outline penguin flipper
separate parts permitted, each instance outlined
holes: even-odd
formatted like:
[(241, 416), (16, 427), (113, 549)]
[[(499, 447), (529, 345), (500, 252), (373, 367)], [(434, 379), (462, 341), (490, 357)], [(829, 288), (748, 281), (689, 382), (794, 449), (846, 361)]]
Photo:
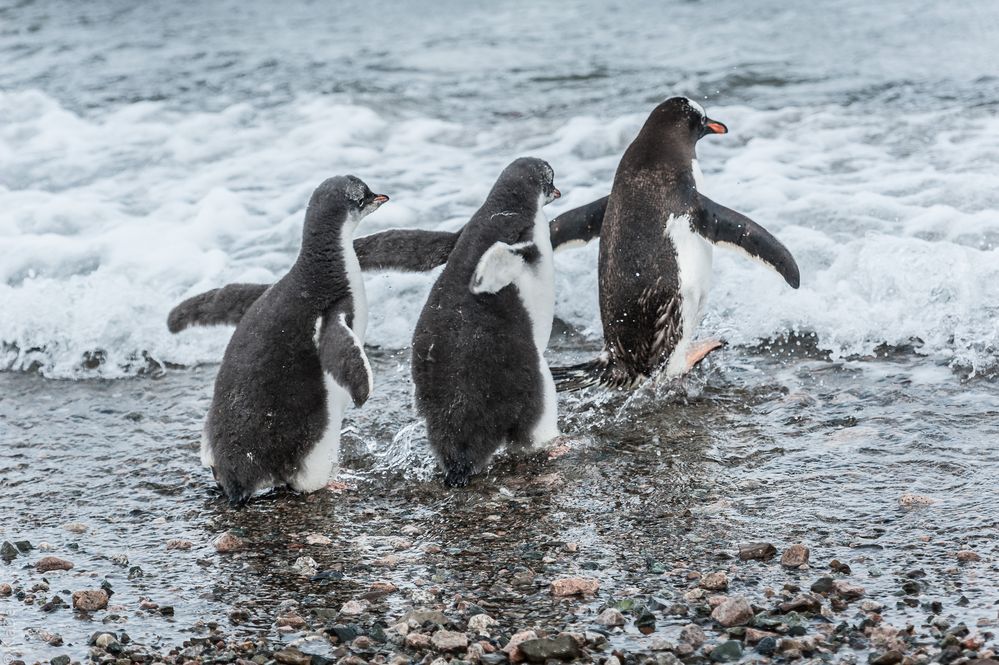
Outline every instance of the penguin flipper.
[(556, 251), (567, 248), (583, 246), (595, 238), (599, 237), (609, 197), (605, 196), (590, 203), (568, 211), (554, 218), (549, 224), (552, 246)]
[(373, 390), (373, 375), (361, 342), (346, 322), (346, 315), (342, 312), (331, 312), (329, 316), (324, 316), (319, 335), (318, 346), (321, 365), (339, 385), (348, 391), (355, 405), (359, 407), (365, 403)]
[[(446, 262), (458, 238), (460, 233), (417, 230), (389, 230), (355, 239), (354, 246), (362, 271), (376, 271), (389, 270), (409, 272), (419, 272), (428, 271)], [(170, 332), (177, 333), (192, 326), (237, 325), (250, 307), (271, 285), (235, 283), (198, 294), (181, 302), (170, 311), (167, 322)]]
[(431, 270), (445, 263), (459, 238), (460, 232), (431, 231), (416, 229), (391, 229), (354, 239), (354, 246), (362, 271), (390, 270), (408, 272), (422, 272)]
[(234, 283), (199, 294), (185, 300), (173, 308), (168, 315), (167, 324), (170, 332), (177, 333), (192, 326), (237, 325), (253, 303), (269, 288), (269, 284)]
[(483, 254), (478, 263), (469, 288), (473, 294), (495, 293), (513, 282), (526, 267), (540, 258), (540, 253), (536, 244), (532, 242), (524, 242), (513, 244), (497, 241)]
[(800, 284), (799, 270), (794, 258), (788, 249), (774, 236), (764, 228), (746, 216), (714, 202), (705, 196), (698, 193), (700, 209), (692, 224), (695, 231), (714, 244), (734, 248), (754, 259), (762, 262), (780, 274), (791, 287), (797, 289)]

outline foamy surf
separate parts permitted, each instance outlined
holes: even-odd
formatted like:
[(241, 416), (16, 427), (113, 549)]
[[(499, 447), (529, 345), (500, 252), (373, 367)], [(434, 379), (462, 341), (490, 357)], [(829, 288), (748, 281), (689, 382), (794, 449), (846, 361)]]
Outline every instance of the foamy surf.
[[(186, 296), (232, 281), (272, 282), (289, 267), (297, 251), (305, 202), (317, 182), (334, 173), (354, 173), (392, 196), (392, 203), (364, 222), (361, 234), (392, 227), (457, 228), (473, 213), (504, 164), (517, 155), (535, 155), (551, 162), (565, 197), (550, 209), (551, 216), (607, 193), (619, 158), (645, 118), (647, 108), (616, 117), (520, 118), (483, 127), (430, 117), (392, 117), (327, 96), (300, 97), (295, 103), (262, 109), (240, 103), (216, 112), (182, 112), (159, 103), (142, 102), (81, 116), (38, 90), (0, 93), (0, 309), (0, 369), (39, 371), (49, 377), (127, 376), (156, 367), (218, 362), (228, 338), (228, 328), (169, 334), (164, 321), (171, 306)], [(775, 233), (793, 252), (801, 266), (802, 288), (793, 292), (776, 274), (719, 249), (703, 334), (721, 334), (734, 346), (791, 333), (815, 333), (819, 347), (837, 356), (870, 353), (881, 345), (911, 345), (931, 359), (980, 372), (994, 370), (998, 360), (999, 258), (999, 193), (993, 185), (999, 156), (999, 118), (966, 116), (955, 126), (952, 109), (894, 114), (890, 125), (861, 109), (821, 106), (767, 110), (709, 104), (711, 114), (730, 124), (731, 136), (701, 140), (699, 150), (708, 196), (749, 215)], [(368, 344), (405, 349), (433, 276), (385, 274), (366, 277), (372, 308)], [(596, 269), (597, 246), (556, 255), (556, 316), (599, 338)]]

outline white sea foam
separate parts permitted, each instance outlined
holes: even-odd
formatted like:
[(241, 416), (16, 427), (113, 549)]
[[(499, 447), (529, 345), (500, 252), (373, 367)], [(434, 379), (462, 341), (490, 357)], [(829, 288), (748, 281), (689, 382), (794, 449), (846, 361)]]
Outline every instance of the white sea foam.
[[(481, 128), (421, 117), (391, 117), (317, 96), (266, 111), (239, 104), (217, 113), (182, 113), (147, 101), (86, 117), (70, 112), (40, 91), (0, 93), (0, 370), (39, 366), (47, 376), (128, 375), (150, 362), (193, 363), (219, 361), (229, 329), (168, 333), (164, 320), (170, 307), (184, 297), (232, 281), (271, 282), (290, 266), (298, 247), (304, 207), (313, 188), (330, 174), (353, 173), (393, 200), (362, 223), (359, 234), (391, 227), (458, 228), (481, 201), (502, 167), (516, 156), (534, 155), (552, 163), (563, 199), (549, 207), (550, 216), (606, 194), (621, 154), (644, 120), (643, 110), (618, 118), (520, 119)], [(997, 365), (999, 292), (999, 187), (999, 118), (966, 118), (955, 124), (952, 110), (881, 118), (845, 106), (761, 111), (743, 107), (712, 107), (709, 113), (729, 124), (731, 135), (703, 139), (698, 150), (709, 196), (754, 218), (781, 238), (799, 260), (802, 287), (793, 292), (778, 276), (739, 256), (719, 250), (702, 335), (722, 333), (731, 343), (746, 344), (789, 331), (816, 332), (819, 345), (837, 354), (867, 353), (882, 343), (907, 343), (918, 337), (923, 354), (983, 370)], [(392, 274), (367, 276), (371, 314), (368, 344), (405, 348), (433, 276)], [(556, 255), (556, 314), (598, 337), (596, 243)], [(100, 350), (107, 357), (98, 370), (81, 369), (83, 354)]]

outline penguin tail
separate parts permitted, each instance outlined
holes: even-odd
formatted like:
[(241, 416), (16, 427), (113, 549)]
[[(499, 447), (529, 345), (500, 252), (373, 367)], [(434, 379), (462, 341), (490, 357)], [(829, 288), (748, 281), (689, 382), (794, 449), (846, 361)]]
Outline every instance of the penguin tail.
[(601, 376), (605, 368), (599, 358), (588, 362), (562, 367), (552, 367), (551, 372), (558, 392), (569, 392), (583, 389), (600, 383)]
[(567, 366), (550, 368), (558, 392), (565, 392), (574, 391), (600, 384), (614, 383), (608, 380), (615, 371), (609, 356), (606, 352), (592, 360), (578, 364)]
[(618, 365), (609, 352), (605, 350), (595, 359), (579, 364), (562, 367), (552, 367), (551, 372), (558, 392), (570, 392), (596, 385), (616, 389), (631, 389), (638, 385), (648, 377), (644, 374), (636, 373), (625, 366)]

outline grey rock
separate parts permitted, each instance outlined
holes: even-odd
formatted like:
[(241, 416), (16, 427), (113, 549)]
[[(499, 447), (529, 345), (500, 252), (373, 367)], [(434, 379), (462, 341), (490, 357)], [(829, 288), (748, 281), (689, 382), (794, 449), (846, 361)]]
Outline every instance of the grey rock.
[(427, 622), (442, 626), (449, 626), (451, 622), (443, 613), (437, 610), (423, 609), (414, 609), (409, 612), (403, 617), (403, 621), (416, 624), (421, 625)]
[(616, 627), (625, 625), (626, 620), (623, 614), (618, 610), (614, 608), (607, 608), (597, 617), (596, 622), (598, 624), (610, 627)]
[[(114, 633), (106, 631), (96, 631), (90, 637), (88, 643), (92, 646), (96, 645), (99, 646), (103, 646), (111, 641), (117, 639)], [(99, 644), (99, 640), (105, 644)]]
[(748, 601), (743, 596), (729, 598), (715, 608), (711, 613), (711, 617), (721, 625), (725, 627), (730, 627), (744, 625), (753, 619), (754, 613)]
[(519, 648), (530, 662), (544, 662), (549, 659), (568, 660), (573, 660), (581, 656), (581, 651), (575, 639), (568, 635), (562, 635), (554, 638), (532, 639), (520, 643)]
[(827, 593), (832, 590), (834, 581), (830, 576), (823, 576), (818, 579), (811, 585), (810, 590), (814, 593)]
[(765, 637), (758, 642), (756, 646), (756, 651), (762, 655), (766, 656), (770, 656), (775, 653), (777, 646), (777, 640), (773, 637)]
[(833, 588), (836, 594), (846, 599), (851, 600), (857, 599), (861, 597), (865, 594), (865, 590), (862, 586), (851, 584), (843, 580), (838, 580), (834, 582)]
[(446, 630), (439, 630), (433, 634), (431, 639), (432, 643), (436, 649), (447, 652), (454, 651), (463, 651), (467, 649), (468, 645), (468, 637), (463, 633)]
[(18, 556), (18, 552), (14, 545), (8, 541), (4, 541), (0, 547), (0, 556), (3, 560), (10, 561)]
[(487, 614), (483, 613), (472, 615), (468, 620), (467, 625), (467, 629), (475, 635), (481, 635), (486, 637), (490, 637), (492, 627), (498, 625), (497, 621)]
[(680, 642), (690, 645), (696, 649), (706, 642), (706, 637), (703, 629), (695, 624), (688, 624), (681, 629), (679, 637)]
[(774, 557), (777, 552), (776, 547), (770, 543), (762, 542), (751, 542), (738, 545), (739, 550), (738, 555), (740, 560), (768, 560)]
[(340, 644), (345, 644), (350, 642), (358, 636), (359, 632), (356, 627), (342, 624), (337, 624), (327, 629), (327, 632), (332, 633), (336, 636)]
[(674, 654), (669, 652), (661, 653), (656, 655), (656, 665), (680, 665), (682, 661)]
[(710, 655), (710, 659), (715, 662), (729, 662), (739, 660), (742, 656), (742, 648), (739, 642), (735, 640), (728, 640), (715, 648)]

